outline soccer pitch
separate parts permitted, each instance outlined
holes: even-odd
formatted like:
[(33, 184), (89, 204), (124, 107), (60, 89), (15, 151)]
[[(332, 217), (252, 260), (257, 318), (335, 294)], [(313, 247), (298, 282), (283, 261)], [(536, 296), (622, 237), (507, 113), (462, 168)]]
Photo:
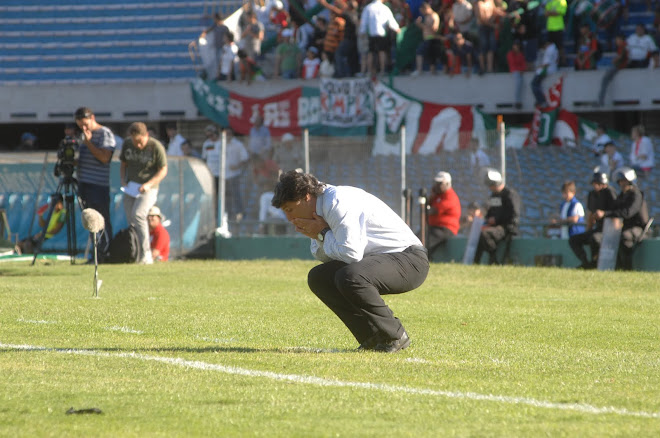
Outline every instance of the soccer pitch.
[[(258, 436), (277, 437), (390, 436), (403, 437), (488, 436), (660, 437), (660, 298), (657, 274), (583, 271), (551, 268), (469, 266), (434, 263), (425, 285), (413, 292), (384, 298), (412, 337), (411, 347), (395, 354), (356, 351), (357, 344), (345, 327), (307, 288), (305, 276), (315, 261), (188, 261), (149, 266), (101, 265), (98, 273), (103, 282), (98, 299), (92, 298), (94, 266), (58, 262), (0, 263), (0, 437), (57, 436)], [(97, 412), (66, 414), (70, 408)]]

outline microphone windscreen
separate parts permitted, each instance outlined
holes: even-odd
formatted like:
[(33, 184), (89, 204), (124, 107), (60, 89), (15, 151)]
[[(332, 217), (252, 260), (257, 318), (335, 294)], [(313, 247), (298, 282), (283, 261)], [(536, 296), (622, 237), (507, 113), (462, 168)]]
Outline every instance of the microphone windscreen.
[(92, 233), (96, 233), (104, 229), (105, 225), (103, 216), (99, 212), (91, 208), (87, 208), (82, 211), (82, 223), (84, 228)]

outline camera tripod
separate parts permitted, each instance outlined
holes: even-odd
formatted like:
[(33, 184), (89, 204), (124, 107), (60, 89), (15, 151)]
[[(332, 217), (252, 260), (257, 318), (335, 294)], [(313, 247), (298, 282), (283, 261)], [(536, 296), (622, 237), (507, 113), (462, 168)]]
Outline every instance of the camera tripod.
[[(74, 197), (82, 211), (83, 206), (78, 195), (78, 191), (77, 180), (70, 176), (62, 176), (55, 193), (62, 195), (64, 204), (66, 211), (65, 217), (67, 233), (67, 253), (70, 257), (71, 264), (75, 264), (75, 259), (77, 252), (77, 244)], [(32, 263), (34, 265), (39, 254), (56, 205), (58, 197), (52, 196), (49, 208), (42, 231), (36, 246)]]

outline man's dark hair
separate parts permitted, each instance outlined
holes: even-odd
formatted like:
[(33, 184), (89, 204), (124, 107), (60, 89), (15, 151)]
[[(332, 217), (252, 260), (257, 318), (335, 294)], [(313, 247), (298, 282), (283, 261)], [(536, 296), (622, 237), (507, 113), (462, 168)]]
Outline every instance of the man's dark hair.
[(86, 107), (79, 107), (75, 112), (74, 116), (76, 120), (79, 120), (84, 118), (88, 118), (95, 114), (93, 112), (90, 108)]
[(275, 188), (273, 197), (271, 202), (274, 207), (279, 208), (284, 204), (288, 202), (295, 202), (301, 200), (308, 194), (315, 196), (319, 196), (323, 193), (325, 184), (321, 182), (314, 176), (308, 173), (302, 173), (292, 170), (280, 175), (280, 179)]

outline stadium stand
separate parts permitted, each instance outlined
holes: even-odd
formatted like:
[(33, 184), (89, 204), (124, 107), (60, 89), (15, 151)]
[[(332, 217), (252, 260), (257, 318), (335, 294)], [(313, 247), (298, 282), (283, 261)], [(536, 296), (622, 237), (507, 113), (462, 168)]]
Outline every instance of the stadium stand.
[[(130, 2), (126, 0), (106, 0), (100, 3), (89, 0), (62, 0), (53, 5), (33, 0), (22, 1), (8, 0), (0, 4), (0, 49), (3, 53), (3, 62), (0, 68), (0, 82), (74, 82), (156, 80), (188, 80), (196, 75), (186, 47), (209, 24), (203, 13), (208, 1)], [(236, 8), (236, 2), (228, 2), (228, 7)]]

